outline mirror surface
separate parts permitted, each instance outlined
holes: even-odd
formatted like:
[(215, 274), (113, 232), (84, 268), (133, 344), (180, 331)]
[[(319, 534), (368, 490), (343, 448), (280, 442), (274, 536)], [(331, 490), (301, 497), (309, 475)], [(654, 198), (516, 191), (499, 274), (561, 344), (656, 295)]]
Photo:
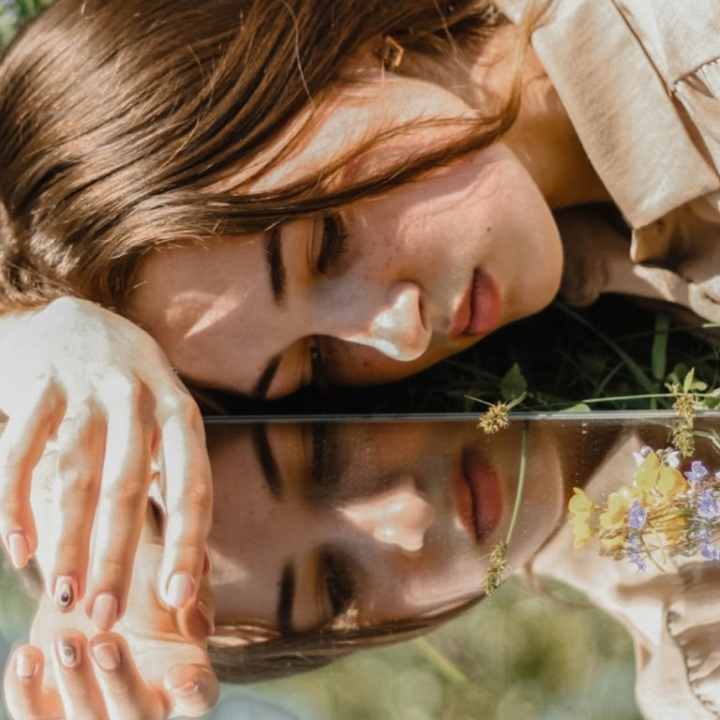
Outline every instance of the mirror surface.
[[(720, 622), (715, 602), (720, 578), (714, 539), (719, 507), (720, 416), (708, 413), (695, 419), (685, 457), (676, 451), (679, 420), (669, 413), (518, 416), (494, 434), (478, 428), (476, 416), (283, 420), (211, 419), (205, 424), (215, 492), (214, 522), (209, 543), (210, 569), (200, 595), (214, 614), (215, 628), (208, 641), (209, 658), (223, 685), (220, 701), (208, 718), (318, 718), (654, 718), (674, 707), (682, 718), (714, 718), (720, 697), (716, 682), (715, 634)], [(143, 675), (189, 651), (179, 640), (178, 620), (158, 604), (154, 583), (162, 551), (163, 510), (153, 503), (148, 511), (125, 616), (116, 628), (125, 638)], [(0, 577), (0, 638), (3, 663), (15, 642), (51, 643), (60, 629), (80, 625), (81, 608), (62, 615), (43, 590), (43, 538), (36, 562), (20, 575), (5, 569)], [(54, 470), (51, 451), (37, 470), (33, 489), (35, 509), (49, 503), (49, 484), (41, 478)]]

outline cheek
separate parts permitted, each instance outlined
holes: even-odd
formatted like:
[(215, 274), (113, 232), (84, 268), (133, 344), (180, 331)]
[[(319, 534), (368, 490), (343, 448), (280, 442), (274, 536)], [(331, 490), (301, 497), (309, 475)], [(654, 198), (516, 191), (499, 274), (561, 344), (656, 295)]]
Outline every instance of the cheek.
[(400, 362), (387, 357), (370, 348), (359, 345), (345, 344), (336, 350), (335, 357), (327, 372), (328, 381), (332, 384), (343, 385), (366, 385), (379, 384), (400, 380), (422, 371), (442, 360), (473, 345), (477, 341), (475, 337), (452, 343), (432, 346), (420, 357), (410, 362)]

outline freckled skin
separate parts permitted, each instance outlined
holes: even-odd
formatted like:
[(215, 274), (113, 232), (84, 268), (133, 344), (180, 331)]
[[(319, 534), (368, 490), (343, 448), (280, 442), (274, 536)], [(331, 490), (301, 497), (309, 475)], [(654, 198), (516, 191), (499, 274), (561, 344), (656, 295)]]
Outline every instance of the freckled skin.
[[(262, 235), (223, 239), (204, 248), (190, 247), (166, 249), (145, 259), (127, 314), (157, 340), (181, 375), (197, 383), (250, 395), (271, 359), (282, 358), (266, 396), (279, 398), (312, 380), (312, 352), (323, 354), (327, 382), (339, 384), (382, 383), (405, 377), (477, 342), (483, 335), (450, 335), (478, 268), (490, 279), (500, 304), (499, 326), (542, 310), (558, 292), (563, 258), (558, 230), (548, 206), (533, 179), (508, 147), (499, 143), (383, 195), (363, 200), (341, 211), (347, 235), (345, 250), (322, 276), (313, 267), (323, 236), (323, 218), (295, 222), (282, 227), (281, 245), (287, 280), (286, 299), (280, 307), (274, 300), (268, 273), (265, 241)], [(335, 148), (344, 148), (348, 128), (378, 131), (423, 119), (466, 118), (470, 110), (458, 97), (431, 83), (394, 76), (365, 85), (366, 102), (336, 103), (327, 122), (321, 121), (300, 151), (275, 168), (288, 183), (335, 159)], [(425, 144), (435, 147), (456, 130), (449, 123), (393, 136), (393, 151), (413, 153)], [(370, 167), (379, 160), (363, 159)]]

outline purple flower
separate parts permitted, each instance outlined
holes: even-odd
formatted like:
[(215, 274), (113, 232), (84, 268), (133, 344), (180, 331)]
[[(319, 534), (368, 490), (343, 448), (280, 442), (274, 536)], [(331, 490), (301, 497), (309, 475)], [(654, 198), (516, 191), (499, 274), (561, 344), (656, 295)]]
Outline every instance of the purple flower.
[(713, 543), (712, 539), (709, 533), (706, 529), (701, 535), (700, 550), (702, 556), (709, 560), (716, 561), (720, 560), (720, 553)]
[(633, 529), (638, 531), (642, 530), (645, 525), (647, 518), (647, 510), (643, 508), (638, 499), (634, 499), (628, 511), (628, 526)]
[(709, 472), (702, 462), (698, 460), (696, 460), (691, 463), (691, 467), (690, 471), (686, 471), (684, 474), (688, 481), (693, 484), (697, 483), (700, 484), (709, 476)]
[(627, 548), (628, 546), (628, 558), (631, 564), (633, 564), (638, 572), (643, 572), (646, 570), (646, 566), (643, 555), (642, 544), (639, 536), (635, 535), (631, 535), (628, 539)]
[(675, 469), (678, 469), (682, 463), (682, 457), (679, 451), (675, 450), (667, 454), (665, 461), (667, 465)]
[(706, 489), (701, 493), (697, 513), (700, 518), (710, 521), (717, 519), (720, 515), (720, 505), (710, 489)]
[(709, 560), (714, 561), (720, 560), (720, 554), (716, 548), (710, 542), (701, 544), (701, 552), (702, 556)]

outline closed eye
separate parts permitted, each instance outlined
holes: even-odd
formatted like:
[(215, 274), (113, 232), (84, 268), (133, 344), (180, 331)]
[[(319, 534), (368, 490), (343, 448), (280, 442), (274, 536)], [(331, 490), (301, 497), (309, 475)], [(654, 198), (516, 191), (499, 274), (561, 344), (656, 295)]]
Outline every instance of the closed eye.
[(317, 256), (316, 265), (316, 272), (322, 275), (326, 274), (333, 265), (347, 249), (347, 242), (348, 234), (344, 219), (340, 213), (323, 216), (322, 223), (322, 235), (320, 249)]
[(337, 618), (347, 611), (357, 601), (359, 589), (359, 579), (356, 571), (346, 554), (337, 550), (330, 552), (326, 552), (321, 555), (321, 570), (332, 618)]

